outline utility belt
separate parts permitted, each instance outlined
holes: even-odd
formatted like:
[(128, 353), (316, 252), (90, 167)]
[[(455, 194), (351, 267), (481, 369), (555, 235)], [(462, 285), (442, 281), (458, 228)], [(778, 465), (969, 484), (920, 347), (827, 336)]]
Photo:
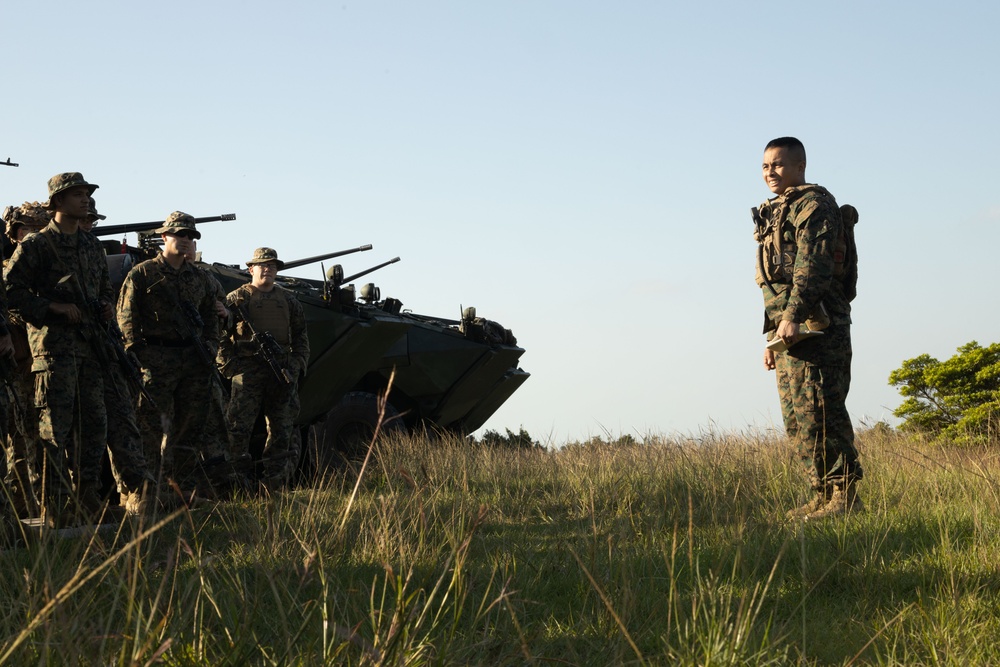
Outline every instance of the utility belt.
[(145, 343), (152, 346), (172, 348), (182, 348), (191, 346), (195, 343), (193, 339), (171, 339), (154, 336), (145, 336), (144, 339)]

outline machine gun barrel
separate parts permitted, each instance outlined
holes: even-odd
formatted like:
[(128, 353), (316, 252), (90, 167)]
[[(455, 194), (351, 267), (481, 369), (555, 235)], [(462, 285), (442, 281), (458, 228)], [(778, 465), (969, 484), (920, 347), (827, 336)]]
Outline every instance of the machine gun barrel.
[(14, 167), (18, 167), (20, 163), (14, 163), (10, 161), (12, 160), (8, 157), (6, 161), (2, 162), (0, 162), (0, 165), (2, 165)]
[(326, 259), (332, 258), (363, 251), (371, 250), (374, 247), (370, 244), (366, 244), (355, 248), (294, 260), (284, 262), (284, 270), (322, 261)]
[(360, 277), (364, 276), (381, 268), (400, 261), (400, 257), (396, 257), (392, 259), (365, 270), (344, 278), (342, 279), (342, 283), (348, 283)]
[[(132, 232), (148, 232), (161, 227), (166, 223), (162, 220), (137, 223), (129, 223), (95, 227), (92, 233), (96, 236), (100, 237), (105, 236), (110, 236)], [(236, 219), (236, 214), (230, 213), (216, 216), (202, 217), (195, 218), (196, 223), (206, 223), (220, 221), (231, 221)]]

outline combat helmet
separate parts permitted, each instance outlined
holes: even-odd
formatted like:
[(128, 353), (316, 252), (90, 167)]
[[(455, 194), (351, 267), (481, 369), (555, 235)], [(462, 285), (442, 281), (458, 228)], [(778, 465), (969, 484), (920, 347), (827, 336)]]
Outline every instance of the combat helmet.
[(9, 206), (4, 210), (3, 219), (6, 224), (5, 232), (10, 241), (17, 242), (17, 231), (20, 226), (27, 225), (42, 228), (50, 223), (50, 214), (43, 205), (38, 202), (24, 202), (20, 207)]

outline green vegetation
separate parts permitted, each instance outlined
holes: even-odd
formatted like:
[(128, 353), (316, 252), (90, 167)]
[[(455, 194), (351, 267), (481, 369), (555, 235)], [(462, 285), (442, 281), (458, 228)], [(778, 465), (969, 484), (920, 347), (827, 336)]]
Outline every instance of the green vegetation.
[(752, 436), (707, 436), (696, 442), (656, 438), (587, 441), (550, 452), (536, 447), (475, 447), (463, 441), (402, 440), (385, 446), (355, 487), (337, 480), (265, 501), (245, 500), (175, 515), (148, 529), (127, 521), (118, 530), (78, 539), (51, 538), (0, 553), (0, 660), (8, 664), (165, 665), (323, 665), (610, 664), (703, 665), (831, 664), (930, 665), (1000, 664), (1000, 584), (995, 565), (1000, 559), (1000, 472), (995, 451), (971, 447), (947, 448), (880, 427), (860, 434), (868, 514), (801, 527), (786, 525), (782, 513), (804, 499), (803, 484), (783, 440)]
[(984, 348), (974, 340), (958, 348), (957, 354), (943, 362), (926, 354), (904, 361), (902, 366), (890, 374), (889, 384), (898, 387), (905, 400), (893, 413), (904, 420), (901, 429), (926, 433), (958, 443), (988, 443), (995, 439), (1000, 412), (1000, 344), (996, 343)]

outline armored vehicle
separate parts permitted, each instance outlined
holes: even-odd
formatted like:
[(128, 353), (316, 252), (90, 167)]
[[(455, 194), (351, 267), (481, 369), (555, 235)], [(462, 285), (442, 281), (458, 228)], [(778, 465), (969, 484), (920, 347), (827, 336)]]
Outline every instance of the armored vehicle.
[[(475, 308), (465, 308), (461, 321), (418, 314), (403, 309), (401, 300), (382, 297), (374, 282), (355, 287), (354, 280), (397, 261), (398, 257), (345, 278), (340, 264), (314, 279), (290, 276), (297, 268), (339, 256), (370, 250), (370, 245), (287, 262), (276, 282), (295, 293), (305, 309), (311, 350), (307, 375), (300, 388), (300, 433), (304, 443), (302, 465), (311, 472), (360, 458), (381, 419), (383, 432), (470, 433), (481, 427), (530, 375), (517, 365), (523, 353), (511, 331), (490, 320), (477, 317)], [(140, 244), (131, 247), (124, 242), (104, 241), (113, 283), (118, 287), (133, 264), (155, 253), (155, 240), (142, 234), (163, 224), (157, 221), (95, 228), (94, 233), (104, 237), (140, 231)], [(248, 272), (240, 266), (200, 263), (220, 281), (227, 292), (251, 280)], [(197, 219), (199, 223), (236, 218), (232, 215)], [(384, 410), (380, 415), (379, 396), (388, 392)], [(259, 456), (263, 441), (261, 437), (254, 453)]]

